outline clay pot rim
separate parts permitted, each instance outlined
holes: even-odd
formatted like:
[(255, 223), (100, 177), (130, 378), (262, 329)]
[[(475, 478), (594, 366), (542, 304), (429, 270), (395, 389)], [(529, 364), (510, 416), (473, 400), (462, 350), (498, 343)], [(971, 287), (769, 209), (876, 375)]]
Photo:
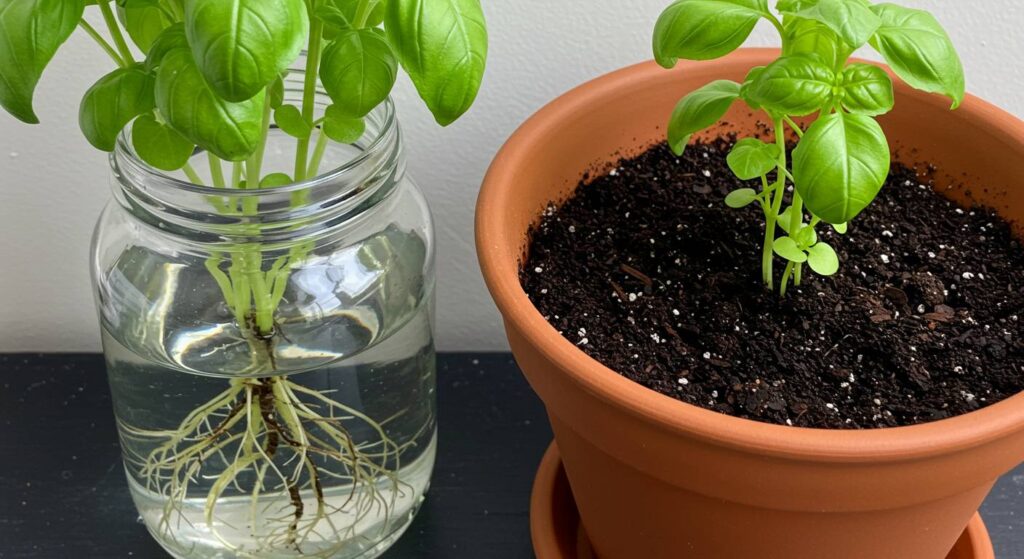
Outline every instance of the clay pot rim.
[[(912, 460), (950, 454), (986, 444), (1024, 428), (1024, 392), (972, 413), (924, 424), (902, 427), (856, 431), (781, 426), (734, 417), (701, 408), (652, 391), (624, 377), (594, 359), (559, 334), (536, 309), (520, 285), (518, 259), (504, 258), (506, 242), (520, 242), (522, 231), (506, 236), (510, 199), (518, 193), (514, 186), (517, 168), (530, 164), (530, 153), (542, 145), (547, 132), (590, 106), (600, 105), (607, 92), (658, 76), (667, 71), (651, 61), (623, 68), (583, 84), (552, 101), (520, 126), (497, 154), (484, 179), (476, 208), (476, 241), (478, 256), (487, 286), (506, 323), (513, 326), (533, 347), (563, 370), (580, 389), (641, 420), (656, 424), (670, 432), (696, 437), (713, 444), (787, 458), (846, 463)], [(1008, 113), (970, 94), (957, 111), (959, 118), (970, 120), (1011, 142), (1024, 142), (1024, 123)], [(778, 55), (778, 49), (742, 49), (721, 60), (718, 64), (757, 66)], [(899, 97), (948, 109), (949, 99), (916, 91), (896, 79)], [(696, 63), (680, 61), (682, 71)]]

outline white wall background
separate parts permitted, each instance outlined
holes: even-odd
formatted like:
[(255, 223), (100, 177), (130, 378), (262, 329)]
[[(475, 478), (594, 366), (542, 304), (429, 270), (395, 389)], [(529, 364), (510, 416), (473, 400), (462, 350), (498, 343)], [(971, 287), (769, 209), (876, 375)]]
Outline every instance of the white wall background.
[[(650, 56), (650, 29), (667, 0), (483, 0), (491, 34), (490, 57), (482, 92), (475, 107), (463, 119), (447, 129), (438, 129), (406, 81), (399, 84), (396, 97), (406, 137), (410, 169), (427, 194), (437, 218), (439, 249), (439, 345), (446, 350), (486, 350), (506, 348), (500, 322), (479, 274), (473, 246), (473, 210), (479, 183), (493, 155), (518, 124), (552, 98), (583, 81)], [(59, 52), (40, 84), (35, 107), (44, 124), (29, 127), (0, 112), (0, 351), (67, 351), (98, 350), (99, 342), (88, 275), (87, 256), (92, 224), (108, 197), (106, 156), (88, 146), (76, 126), (80, 95), (111, 67), (106, 57), (80, 32)], [(903, 4), (932, 10), (948, 28), (965, 61), (968, 89), (1019, 116), (1024, 116), (1024, 6), (1016, 0), (902, 0)], [(761, 46), (778, 44), (770, 26), (757, 29), (749, 44)]]

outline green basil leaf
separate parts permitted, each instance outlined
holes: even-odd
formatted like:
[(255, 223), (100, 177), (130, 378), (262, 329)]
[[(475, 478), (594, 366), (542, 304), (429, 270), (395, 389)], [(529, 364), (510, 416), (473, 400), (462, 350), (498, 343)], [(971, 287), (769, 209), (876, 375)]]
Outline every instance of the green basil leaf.
[(96, 148), (108, 152), (113, 151), (118, 135), (126, 125), (138, 116), (152, 111), (154, 107), (154, 78), (138, 64), (128, 68), (117, 69), (98, 80), (84, 95), (79, 112), (79, 125), (87, 140)]
[(147, 71), (151, 71), (158, 67), (165, 56), (170, 52), (177, 49), (190, 49), (185, 32), (184, 24), (179, 22), (170, 26), (160, 33), (150, 46), (146, 59), (145, 64)]
[(284, 186), (292, 183), (293, 181), (291, 177), (287, 174), (279, 172), (269, 174), (262, 178), (259, 184), (260, 188), (270, 188)]
[(965, 95), (965, 81), (962, 63), (950, 38), (939, 22), (928, 12), (906, 8), (892, 4), (879, 4), (871, 7), (883, 23), (871, 41), (872, 46), (880, 53), (898, 76), (912, 86), (920, 90), (946, 95), (953, 100), (952, 109), (957, 108), (962, 102)]
[(365, 121), (360, 118), (350, 118), (332, 106), (325, 111), (325, 119), (323, 125), (323, 132), (331, 139), (337, 142), (345, 144), (350, 144), (354, 143), (360, 139), (365, 131)]
[(815, 272), (823, 276), (831, 276), (838, 272), (840, 263), (837, 255), (832, 247), (825, 243), (817, 243), (809, 248), (807, 262), (811, 269)]
[(751, 69), (748, 73), (740, 88), (739, 97), (745, 101), (750, 108), (757, 110), (761, 109), (761, 106), (751, 99), (749, 93), (754, 84), (763, 72), (766, 67), (764, 66), (759, 66)]
[(836, 224), (846, 223), (858, 215), (876, 197), (887, 177), (890, 167), (890, 153), (884, 131), (871, 116), (844, 113), (840, 112), (821, 117), (807, 130), (794, 151), (793, 172), (796, 191), (802, 196), (809, 211), (826, 222)]
[(761, 17), (768, 12), (767, 0), (678, 0), (662, 12), (656, 23), (653, 38), (653, 50), (656, 61), (665, 68), (674, 67), (678, 59), (697, 60), (707, 60), (721, 57), (733, 51), (744, 43)]
[(180, 49), (166, 55), (158, 70), (155, 89), (157, 107), (170, 125), (193, 143), (223, 159), (233, 161), (243, 160), (254, 152), (262, 135), (264, 95), (263, 90), (249, 100), (233, 103), (220, 98), (204, 80), (189, 51)]
[(719, 80), (708, 84), (692, 92), (678, 102), (671, 116), (668, 128), (668, 139), (670, 147), (677, 155), (681, 155), (692, 134), (709, 127), (716, 123), (722, 118), (739, 95), (740, 85), (735, 82), (724, 80)]
[(775, 144), (767, 144), (758, 139), (752, 138), (740, 139), (727, 156), (727, 163), (735, 175), (742, 180), (751, 180), (766, 175), (778, 167), (780, 155), (779, 147)]
[(865, 44), (872, 37), (882, 24), (881, 19), (864, 3), (857, 0), (819, 0), (812, 5), (804, 7), (792, 15), (821, 22), (831, 29), (851, 47), (855, 49)]
[(270, 98), (270, 104), (273, 109), (277, 109), (284, 103), (285, 93), (284, 81), (282, 76), (278, 76), (268, 87), (268, 94)]
[(747, 206), (757, 200), (758, 196), (755, 190), (748, 188), (733, 190), (725, 197), (725, 203), (728, 207), (739, 209)]
[[(362, 0), (326, 0), (315, 8), (315, 15), (327, 25), (333, 27), (338, 31), (357, 29), (357, 16)], [(361, 28), (371, 28), (379, 26), (384, 20), (384, 2), (377, 0), (372, 7), (367, 15), (366, 22)]]
[(777, 12), (790, 13), (796, 12), (815, 6), (819, 0), (779, 0), (776, 5)]
[(830, 103), (836, 79), (834, 73), (820, 58), (812, 56), (783, 56), (765, 68), (751, 85), (747, 92), (748, 97), (756, 104), (790, 116), (803, 116), (816, 112)]
[(143, 53), (148, 53), (152, 45), (165, 29), (173, 23), (168, 17), (165, 11), (161, 8), (159, 0), (119, 0), (118, 14), (131, 39)]
[(800, 247), (810, 247), (817, 243), (818, 238), (814, 227), (810, 225), (803, 225), (794, 237)]
[(309, 28), (308, 14), (304, 0), (191, 0), (185, 4), (185, 29), (197, 66), (213, 90), (226, 100), (236, 102), (250, 99), (273, 81), (297, 59), (307, 39)]
[(876, 66), (860, 63), (855, 63), (847, 67), (843, 72), (842, 87), (842, 106), (849, 112), (874, 116), (884, 114), (892, 110), (894, 103), (894, 92), (892, 80), (884, 70)]
[(387, 0), (384, 22), (387, 38), (420, 95), (440, 125), (449, 125), (466, 112), (476, 98), (484, 73), (488, 47), (488, 35), (483, 12), (479, 0)]
[(773, 251), (779, 256), (789, 261), (797, 263), (802, 263), (807, 261), (807, 254), (801, 249), (793, 238), (789, 237), (779, 237), (773, 244)]
[(848, 228), (848, 223), (841, 223), (839, 224), (833, 224), (832, 227), (838, 234), (843, 235), (847, 234)]
[(150, 113), (141, 116), (134, 121), (132, 128), (132, 143), (136, 152), (143, 161), (156, 168), (166, 171), (172, 171), (182, 168), (193, 155), (195, 148), (194, 144), (172, 128), (160, 122)]
[(396, 80), (398, 64), (387, 41), (377, 33), (364, 29), (343, 32), (325, 48), (320, 68), (320, 78), (336, 109), (350, 118), (362, 118), (388, 97)]
[(351, 16), (331, 3), (319, 4), (315, 9), (314, 15), (327, 27), (333, 28), (334, 32), (352, 29), (354, 26), (349, 17)]
[(280, 129), (291, 136), (301, 139), (309, 138), (312, 131), (312, 123), (306, 121), (301, 112), (295, 105), (285, 104), (277, 108), (274, 112), (274, 118), (275, 122)]
[(789, 206), (780, 213), (777, 219), (777, 225), (784, 231), (788, 234), (792, 234), (793, 233), (790, 229), (792, 218), (793, 206)]
[(74, 30), (82, 16), (84, 9), (83, 0), (0, 0), (0, 36), (5, 40), (0, 40), (0, 105), (13, 116), (27, 123), (38, 123), (39, 119), (34, 111), (32, 102), (36, 86), (44, 70), (60, 46), (64, 43)]
[(848, 58), (853, 51), (837, 34), (824, 24), (814, 20), (797, 17), (787, 16), (784, 21), (785, 39), (783, 43), (783, 56), (804, 55), (818, 55), (829, 68), (839, 68)]

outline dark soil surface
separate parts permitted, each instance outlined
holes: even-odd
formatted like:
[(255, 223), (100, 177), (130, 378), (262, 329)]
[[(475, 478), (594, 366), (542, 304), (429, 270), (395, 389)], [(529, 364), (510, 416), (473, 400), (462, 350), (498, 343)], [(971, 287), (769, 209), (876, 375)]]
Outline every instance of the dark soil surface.
[[(640, 384), (683, 401), (731, 415), (772, 423), (825, 428), (875, 428), (923, 423), (973, 411), (1024, 391), (1024, 250), (1006, 222), (985, 209), (962, 210), (932, 190), (927, 177), (897, 164), (877, 201), (851, 224), (847, 235), (840, 235), (824, 224), (818, 234), (836, 249), (843, 264), (838, 275), (826, 279), (805, 270), (803, 283), (782, 300), (761, 284), (760, 255), (764, 224), (757, 205), (734, 211), (723, 204), (724, 195), (742, 185), (725, 164), (729, 140), (691, 147), (678, 159), (662, 144), (582, 186), (560, 207), (550, 207), (535, 230), (520, 279), (535, 305), (562, 334), (594, 358)], [(776, 258), (776, 278), (783, 267)]]

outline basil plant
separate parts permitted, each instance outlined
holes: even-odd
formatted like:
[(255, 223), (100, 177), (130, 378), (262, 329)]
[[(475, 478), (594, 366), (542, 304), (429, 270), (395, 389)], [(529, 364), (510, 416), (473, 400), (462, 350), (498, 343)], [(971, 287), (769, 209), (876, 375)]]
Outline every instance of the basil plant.
[[(182, 172), (194, 183), (203, 184), (191, 162), (197, 151), (206, 152), (213, 187), (236, 189), (271, 188), (316, 177), (329, 142), (354, 143), (365, 133), (365, 117), (389, 96), (401, 65), (440, 125), (451, 124), (471, 107), (481, 83), (488, 48), (486, 27), (479, 0), (0, 0), (0, 106), (25, 123), (38, 123), (32, 96), (45, 68), (59, 48), (77, 28), (92, 38), (116, 67), (85, 92), (79, 111), (80, 128), (89, 142), (100, 151), (113, 151), (122, 130), (131, 125), (131, 141), (138, 156), (156, 169)], [(220, 261), (214, 258), (207, 263), (233, 307), (239, 323), (263, 336), (273, 331), (273, 313), (280, 299), (269, 287), (250, 296), (232, 297), (235, 289), (251, 283), (219, 273)], [(294, 173), (264, 173), (263, 161), (269, 129), (275, 126), (296, 139)], [(301, 103), (295, 106), (284, 101), (284, 79), (305, 49), (306, 59)], [(250, 204), (233, 205), (211, 197), (216, 210), (225, 215), (250, 215), (259, 209)], [(317, 78), (333, 103), (318, 117), (316, 111)], [(84, 16), (87, 10), (97, 10), (102, 26), (93, 26)], [(252, 258), (259, 246), (236, 250), (238, 259)], [(274, 269), (259, 284), (274, 285)], [(301, 261), (304, 251), (300, 246), (290, 258)], [(224, 172), (223, 162), (231, 163), (231, 173)], [(301, 195), (292, 204), (303, 204)]]
[[(773, 13), (766, 0), (677, 0), (662, 13), (656, 24), (652, 43), (657, 63), (671, 69), (679, 59), (708, 60), (722, 57), (741, 46), (761, 19), (772, 24), (782, 37), (782, 56), (767, 66), (752, 69), (742, 84), (726, 80), (715, 81), (685, 96), (676, 106), (668, 127), (669, 145), (680, 155), (692, 135), (717, 123), (739, 99), (755, 110), (764, 110), (774, 124), (775, 141), (769, 144), (753, 137), (737, 141), (726, 161), (740, 180), (760, 180), (761, 189), (741, 188), (729, 194), (724, 202), (735, 209), (757, 203), (764, 212), (766, 224), (762, 263), (763, 282), (774, 290), (773, 262), (776, 255), (787, 263), (778, 290), (784, 296), (790, 283), (800, 284), (804, 263), (816, 273), (827, 276), (838, 272), (839, 262), (834, 248), (818, 240), (815, 228), (824, 222), (844, 234), (848, 224), (874, 200), (888, 177), (891, 153), (885, 135), (876, 118), (894, 109), (893, 82), (886, 71), (877, 66), (848, 60), (855, 50), (868, 44), (881, 54), (896, 75), (914, 88), (948, 96), (955, 110), (966, 95), (962, 64), (947, 33), (931, 13), (887, 3), (873, 4), (865, 0), (779, 0)], [(786, 149), (787, 125), (798, 138), (789, 166)], [(813, 120), (805, 131), (793, 118), (813, 116)], [(785, 208), (784, 196), (790, 182), (793, 186), (792, 202)]]
[[(38, 123), (32, 95), (45, 68), (59, 48), (77, 28), (92, 38), (117, 67), (86, 91), (80, 107), (80, 126), (88, 141), (99, 150), (112, 151), (123, 127), (131, 125), (134, 148), (147, 163), (162, 170), (188, 169), (189, 160), (197, 147), (219, 160), (241, 162), (257, 171), (262, 157), (261, 150), (271, 122), (299, 140), (294, 175), (286, 179), (300, 181), (310, 175), (309, 141), (315, 131), (325, 140), (351, 144), (363, 133), (363, 118), (389, 95), (401, 65), (439, 123), (447, 126), (470, 108), (480, 86), (487, 52), (487, 32), (478, 0), (0, 0), (0, 103), (5, 110), (23, 122)], [(301, 107), (283, 103), (283, 77), (305, 48), (307, 76), (318, 77), (334, 103), (322, 119), (313, 120), (316, 80), (308, 79)], [(104, 25), (97, 29), (82, 16), (88, 8), (99, 10)], [(248, 184), (260, 184), (260, 179), (249, 174)]]

